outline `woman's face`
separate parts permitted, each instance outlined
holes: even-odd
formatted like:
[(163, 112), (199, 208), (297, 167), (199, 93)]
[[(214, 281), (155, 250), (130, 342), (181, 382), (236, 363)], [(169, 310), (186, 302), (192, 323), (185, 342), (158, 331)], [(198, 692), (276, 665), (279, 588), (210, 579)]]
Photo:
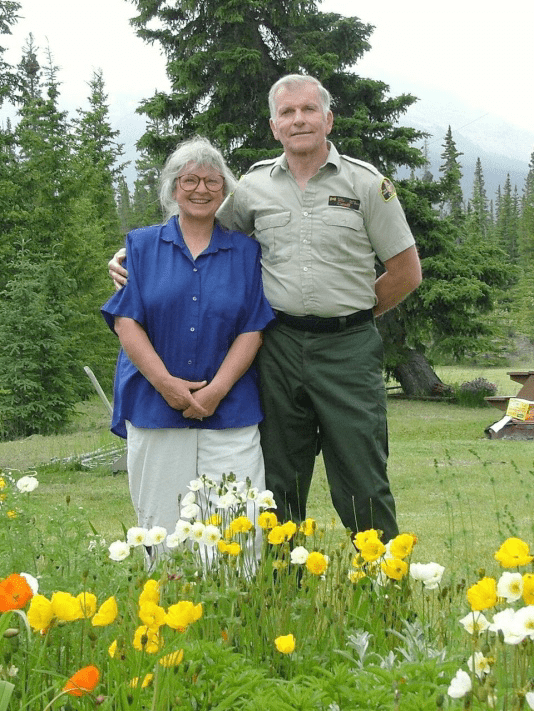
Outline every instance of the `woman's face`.
[(180, 173), (177, 178), (173, 196), (179, 206), (180, 218), (196, 219), (204, 221), (211, 218), (213, 220), (216, 212), (223, 202), (224, 182), (220, 174), (214, 167), (202, 167), (190, 162)]

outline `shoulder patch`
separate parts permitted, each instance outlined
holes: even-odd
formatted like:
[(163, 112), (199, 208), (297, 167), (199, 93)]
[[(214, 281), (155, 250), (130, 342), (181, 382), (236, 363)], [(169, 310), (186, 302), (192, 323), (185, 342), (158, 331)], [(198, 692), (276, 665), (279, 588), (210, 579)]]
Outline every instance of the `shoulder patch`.
[(369, 171), (375, 175), (380, 175), (379, 171), (371, 164), (364, 161), (359, 160), (343, 154), (341, 154), (340, 157), (341, 158), (359, 166)]
[(396, 196), (396, 190), (393, 184), (389, 179), (384, 177), (381, 182), (380, 191), (383, 199), (386, 203)]

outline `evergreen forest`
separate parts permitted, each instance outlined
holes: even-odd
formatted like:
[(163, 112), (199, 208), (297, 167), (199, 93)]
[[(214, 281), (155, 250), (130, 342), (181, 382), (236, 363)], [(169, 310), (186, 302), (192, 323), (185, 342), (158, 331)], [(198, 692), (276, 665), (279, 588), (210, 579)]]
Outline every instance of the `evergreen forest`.
[[(88, 106), (72, 115), (58, 108), (62, 82), (51, 49), (42, 52), (29, 35), (17, 66), (6, 63), (0, 46), (0, 104), (14, 106), (17, 117), (0, 128), (0, 440), (61, 432), (67, 426), (75, 405), (94, 391), (82, 368), (89, 364), (106, 390), (110, 392), (118, 344), (98, 312), (112, 291), (106, 265), (130, 229), (162, 220), (157, 198), (159, 172), (167, 155), (179, 141), (196, 134), (205, 135), (219, 147), (238, 177), (255, 161), (279, 154), (279, 147), (270, 134), (266, 96), (271, 84), (286, 73), (309, 73), (320, 79), (334, 97), (334, 128), (331, 138), (340, 152), (370, 162), (393, 180), (399, 167), (411, 171), (408, 178), (397, 180), (398, 193), (417, 242), (424, 273), (423, 285), (402, 304), (378, 321), (385, 343), (386, 375), (396, 379), (407, 395), (439, 395), (444, 390), (432, 364), (461, 361), (504, 365), (522, 348), (531, 352), (534, 339), (534, 151), (524, 185), (512, 185), (508, 175), (495, 196), (485, 192), (483, 165), (478, 160), (470, 196), (461, 193), (462, 163), (451, 129), (443, 138), (442, 162), (438, 178), (431, 177), (425, 153), (425, 134), (397, 122), (417, 98), (407, 94), (391, 96), (387, 84), (358, 75), (358, 61), (371, 46), (372, 27), (360, 19), (322, 12), (313, 0), (131, 0), (133, 29), (147, 42), (157, 44), (165, 55), (170, 92), (157, 92), (143, 101), (137, 111), (146, 117), (146, 131), (139, 141), (134, 185), (127, 184), (123, 149), (111, 124), (104, 76), (100, 71), (79, 80), (88, 82)], [(7, 35), (15, 24), (22, 4), (11, 0), (0, 0), (0, 34)]]

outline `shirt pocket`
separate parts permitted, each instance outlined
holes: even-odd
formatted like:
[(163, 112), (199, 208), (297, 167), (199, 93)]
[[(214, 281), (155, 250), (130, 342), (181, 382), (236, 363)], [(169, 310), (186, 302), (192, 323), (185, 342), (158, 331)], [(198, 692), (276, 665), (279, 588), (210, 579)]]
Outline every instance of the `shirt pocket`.
[(261, 245), (262, 253), (262, 257), (264, 261), (274, 265), (288, 261), (291, 257), (293, 248), (289, 225), (291, 213), (289, 211), (258, 217), (255, 221), (254, 232), (256, 238)]
[(320, 226), (321, 232), (319, 246), (321, 257), (327, 261), (337, 263), (352, 261), (361, 253), (362, 247), (365, 253), (369, 252), (369, 243), (365, 228), (362, 214), (346, 209), (335, 209), (326, 212), (322, 216)]

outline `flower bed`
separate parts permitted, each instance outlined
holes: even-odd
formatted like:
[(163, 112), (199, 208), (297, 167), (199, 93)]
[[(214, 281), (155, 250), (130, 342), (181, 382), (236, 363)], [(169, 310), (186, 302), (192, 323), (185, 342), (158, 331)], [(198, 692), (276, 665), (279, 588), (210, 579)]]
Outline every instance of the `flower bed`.
[(124, 540), (105, 542), (66, 501), (51, 512), (46, 529), (37, 528), (32, 493), (39, 484), (35, 473), (4, 472), (0, 480), (0, 558), (3, 574), (0, 584), (0, 710), (35, 711), (99, 708), (118, 711), (195, 709), (259, 711), (263, 709), (331, 711), (362, 709), (409, 711), (441, 708), (534, 709), (534, 577), (529, 545), (510, 537), (496, 553), (493, 565), (507, 570), (492, 577), (481, 569), (477, 582), (452, 584), (440, 563), (413, 561), (417, 542), (414, 534), (402, 533), (385, 547), (376, 530), (365, 531), (334, 546), (328, 527), (310, 519), (300, 523), (278, 521), (271, 492), (258, 492), (229, 476), (220, 489), (206, 478), (191, 483), (189, 492), (179, 503), (182, 515), (175, 530), (133, 528), (124, 531)]

